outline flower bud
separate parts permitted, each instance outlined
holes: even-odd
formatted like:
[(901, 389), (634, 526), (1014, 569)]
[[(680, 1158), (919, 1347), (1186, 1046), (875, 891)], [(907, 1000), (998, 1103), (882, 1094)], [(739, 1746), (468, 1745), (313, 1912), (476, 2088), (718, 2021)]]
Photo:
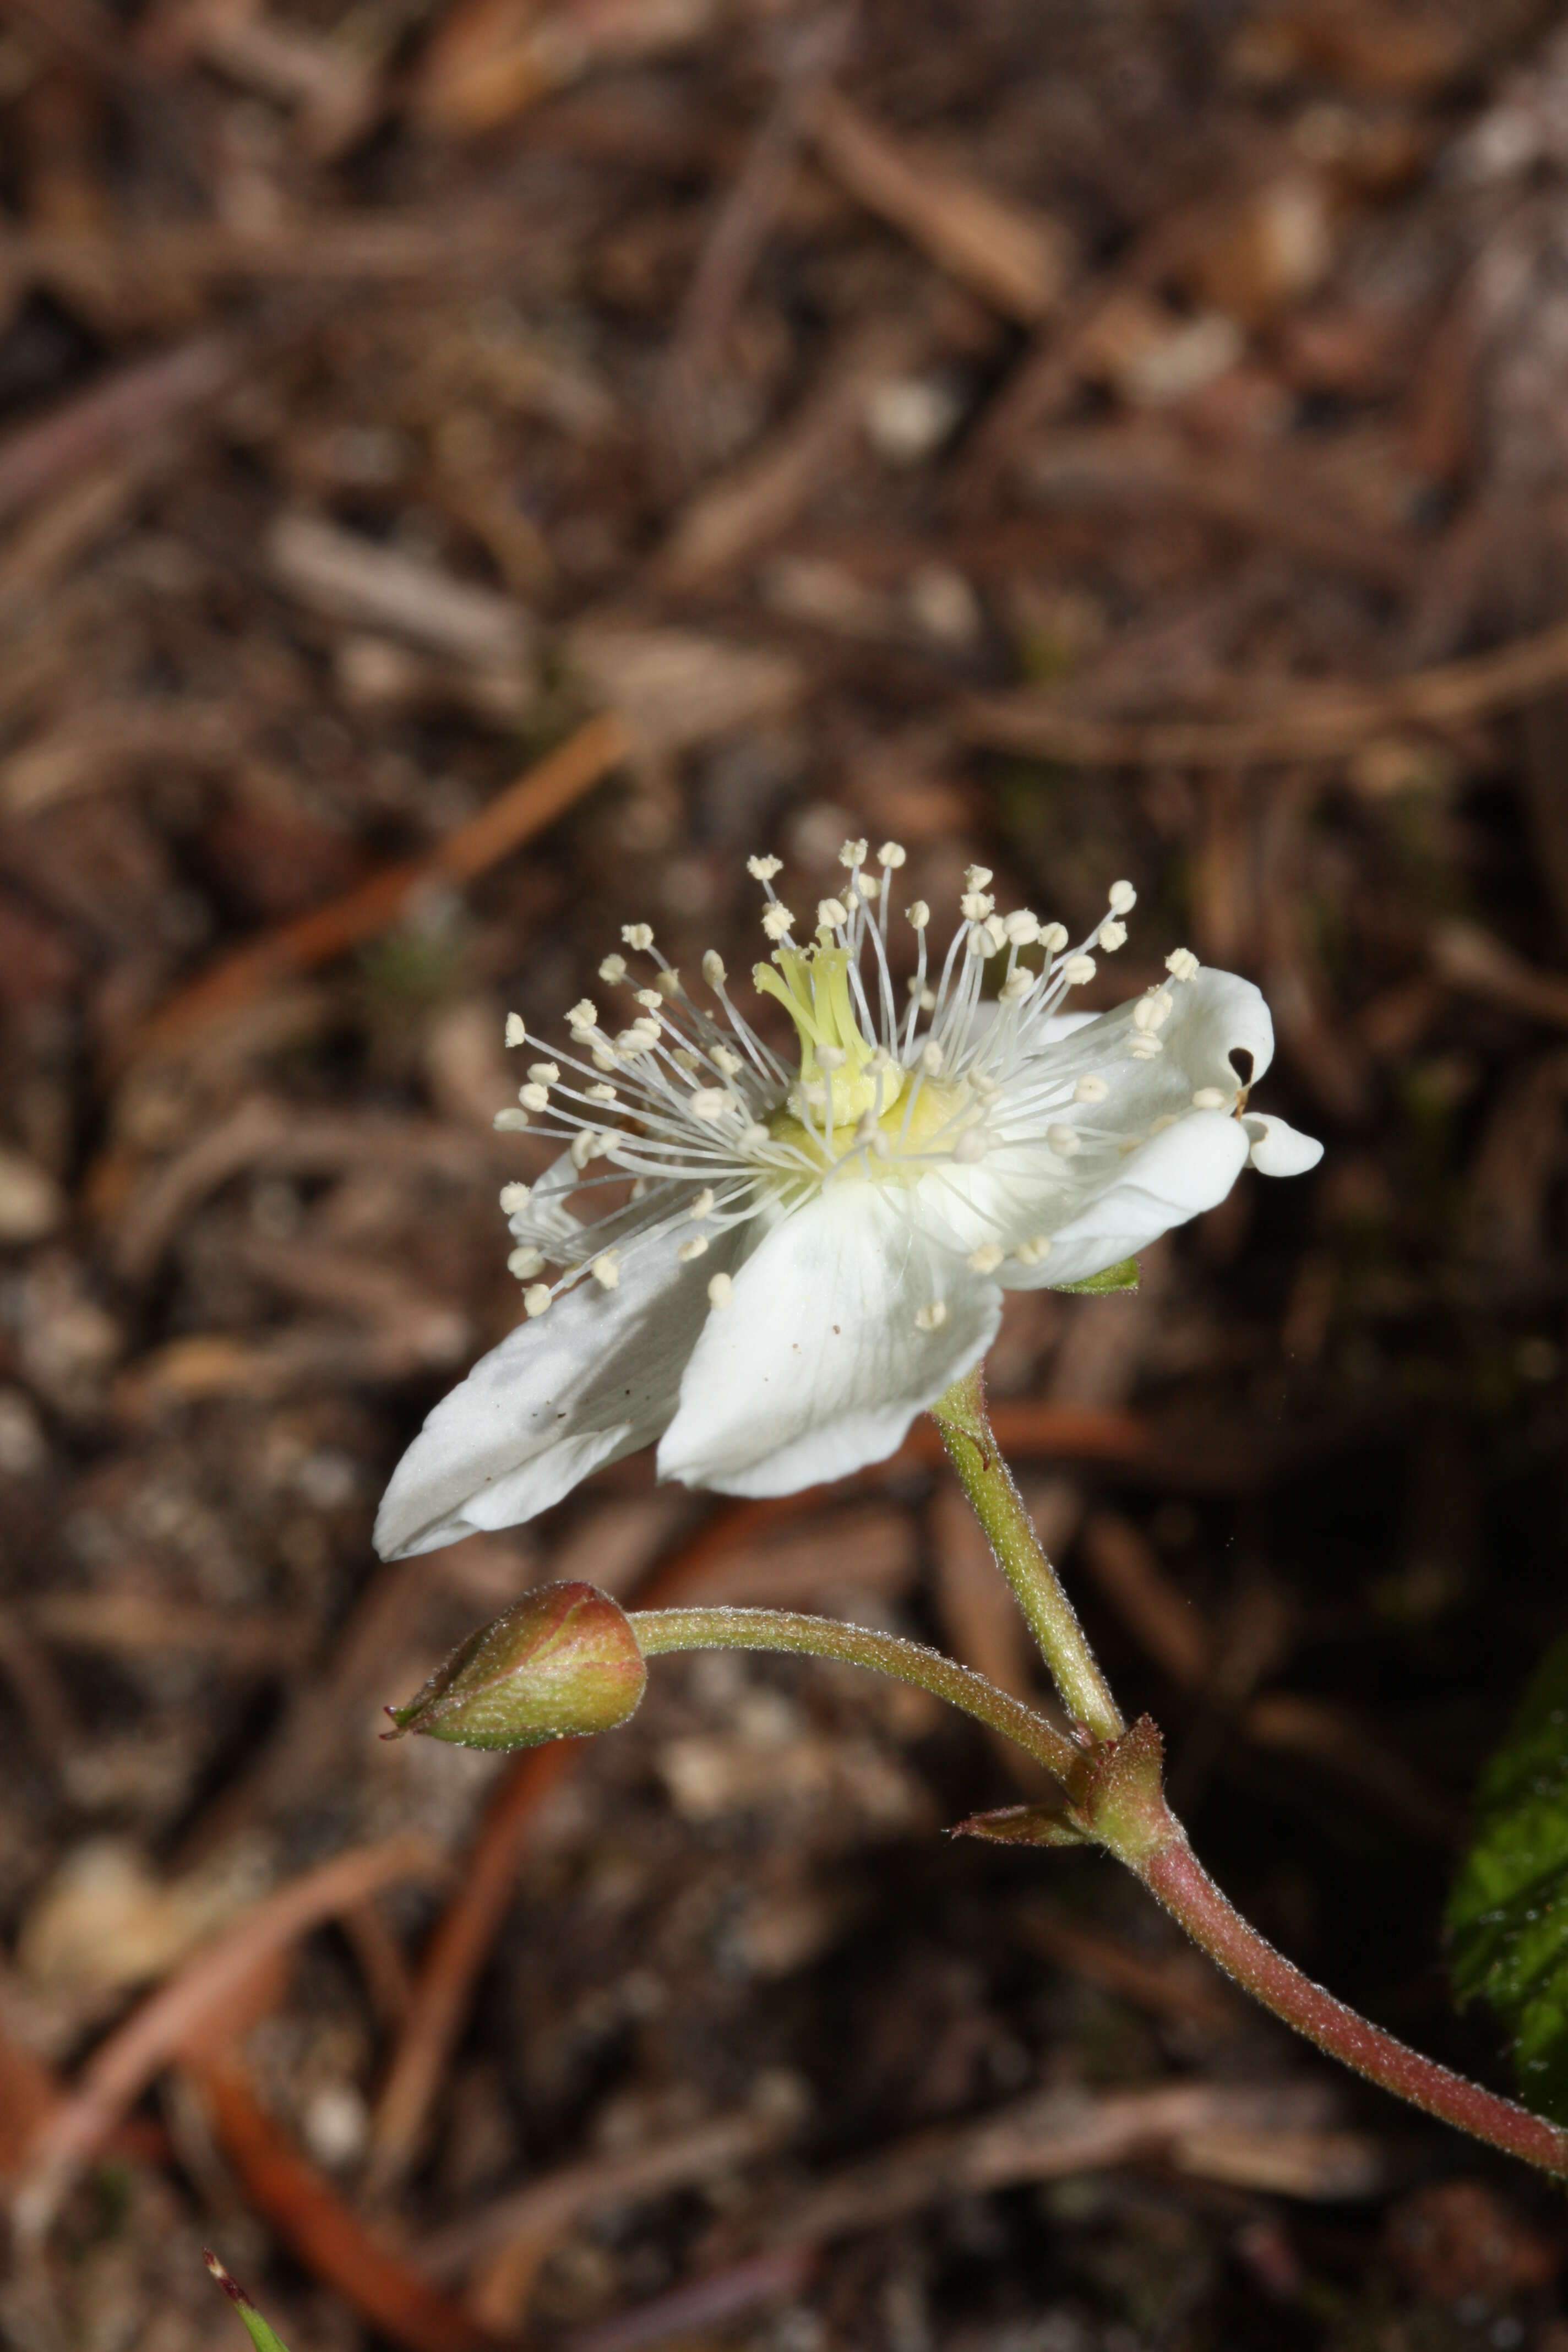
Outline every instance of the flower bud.
[(508, 1750), (610, 1729), (630, 1718), (642, 1696), (647, 1672), (629, 1620), (616, 1601), (588, 1582), (557, 1582), (531, 1591), (491, 1623), (468, 1636), (405, 1706), (387, 1709), (396, 1727), (386, 1738), (415, 1732), (482, 1750)]

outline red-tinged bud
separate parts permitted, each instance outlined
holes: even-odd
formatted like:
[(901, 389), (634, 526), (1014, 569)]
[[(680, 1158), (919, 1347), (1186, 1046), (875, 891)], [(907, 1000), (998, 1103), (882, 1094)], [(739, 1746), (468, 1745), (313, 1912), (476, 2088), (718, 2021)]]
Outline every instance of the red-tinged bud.
[(615, 1601), (590, 1583), (558, 1582), (531, 1591), (490, 1624), (468, 1637), (408, 1704), (388, 1710), (396, 1727), (386, 1738), (415, 1732), (479, 1749), (508, 1750), (612, 1728), (630, 1718), (641, 1699), (647, 1671), (628, 1618)]

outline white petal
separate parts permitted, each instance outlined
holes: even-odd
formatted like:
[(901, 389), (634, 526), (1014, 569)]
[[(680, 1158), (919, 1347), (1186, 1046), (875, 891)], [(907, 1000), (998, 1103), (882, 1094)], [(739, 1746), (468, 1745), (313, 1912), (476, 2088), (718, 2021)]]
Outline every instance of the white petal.
[(587, 1281), (556, 1300), (546, 1315), (519, 1326), (437, 1405), (395, 1471), (378, 1513), (374, 1542), (384, 1559), (434, 1550), (476, 1531), (519, 1524), (552, 1504), (597, 1466), (652, 1442), (674, 1412), (681, 1370), (708, 1313), (707, 1282), (731, 1254), (723, 1244), (689, 1267), (679, 1263), (675, 1249), (689, 1229), (683, 1227), (626, 1252), (619, 1286), (611, 1292)]
[(1248, 1156), (1252, 1166), (1267, 1176), (1285, 1178), (1305, 1173), (1316, 1166), (1324, 1155), (1322, 1143), (1297, 1130), (1275, 1115), (1245, 1113), (1242, 1123), (1252, 1141)]
[[(1255, 985), (1234, 975), (1205, 968), (1192, 983), (1169, 983), (1170, 1013), (1158, 1031), (1161, 1050), (1144, 1060), (1128, 1051), (1136, 1032), (1133, 1003), (1101, 1015), (1051, 1024), (1051, 1034), (1008, 1071), (989, 1123), (998, 1140), (977, 1169), (945, 1169), (922, 1186), (921, 1221), (928, 1230), (964, 1250), (993, 1241), (1011, 1251), (1041, 1236), (1081, 1235), (1103, 1195), (1121, 1199), (1152, 1143), (1197, 1117), (1193, 1097), (1210, 1089), (1228, 1108), (1272, 1059), (1273, 1039), (1268, 1010)], [(1025, 1276), (1028, 1287), (1084, 1277), (1059, 1271), (1055, 1251)], [(1068, 1157), (1047, 1148), (1045, 1132), (1057, 1123), (1073, 1129), (1080, 1148)], [(1237, 1131), (1218, 1148), (1221, 1161), (1244, 1162), (1247, 1142)], [(1076, 1082), (1089, 1076), (1103, 1083), (1090, 1101), (1076, 1099)], [(1150, 1223), (1140, 1216), (1140, 1246), (1165, 1227)], [(1197, 1210), (1183, 1206), (1165, 1222), (1180, 1223)], [(1235, 1169), (1219, 1182), (1221, 1198), (1234, 1178)]]
[[(775, 1495), (842, 1475), (893, 1452), (914, 1417), (984, 1354), (1000, 1322), (1001, 1291), (915, 1227), (902, 1187), (843, 1179), (780, 1223), (736, 1275), (730, 1307), (711, 1316), (684, 1370), (679, 1411), (658, 1447), (659, 1475), (739, 1495)], [(943, 1310), (933, 1329), (916, 1321), (921, 1308)]]
[(1163, 1234), (1220, 1202), (1228, 1193), (1247, 1159), (1248, 1139), (1239, 1121), (1220, 1112), (1193, 1112), (1120, 1160), (1115, 1173), (1077, 1213), (1051, 1234), (1051, 1249), (1037, 1266), (1027, 1268), (1010, 1263), (999, 1277), (1010, 1289), (1047, 1287), (1083, 1280), (1133, 1255)]
[(1272, 1022), (1266, 1002), (1255, 984), (1238, 976), (1205, 965), (1191, 983), (1168, 982), (1165, 992), (1173, 999), (1173, 1012), (1162, 1033), (1165, 1059), (1176, 1061), (1194, 1087), (1214, 1084), (1228, 1089), (1256, 1084), (1271, 1065), (1274, 1050)]

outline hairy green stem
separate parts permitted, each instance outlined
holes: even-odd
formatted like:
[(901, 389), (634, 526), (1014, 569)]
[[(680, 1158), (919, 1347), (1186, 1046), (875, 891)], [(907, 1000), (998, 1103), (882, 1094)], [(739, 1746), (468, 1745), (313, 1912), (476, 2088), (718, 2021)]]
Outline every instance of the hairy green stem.
[(986, 1411), (983, 1370), (978, 1367), (946, 1391), (931, 1410), (972, 1506), (1018, 1601), (1069, 1714), (1103, 1741), (1118, 1737), (1126, 1727), (1055, 1569), (1044, 1550), (992, 1431)]
[(1058, 1780), (1065, 1780), (1082, 1761), (1079, 1750), (1042, 1717), (980, 1675), (924, 1645), (839, 1621), (781, 1610), (717, 1606), (631, 1612), (629, 1622), (644, 1655), (700, 1649), (728, 1648), (782, 1652), (833, 1659), (887, 1675), (929, 1692), (984, 1724), (1030, 1754)]

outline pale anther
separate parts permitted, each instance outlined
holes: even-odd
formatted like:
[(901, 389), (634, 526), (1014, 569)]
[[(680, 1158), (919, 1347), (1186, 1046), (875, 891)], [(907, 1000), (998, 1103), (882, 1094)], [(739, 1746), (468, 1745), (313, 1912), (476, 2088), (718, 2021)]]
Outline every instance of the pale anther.
[(771, 1140), (770, 1131), (765, 1125), (752, 1121), (742, 1128), (737, 1139), (741, 1149), (754, 1150)]
[(795, 918), (791, 910), (779, 902), (767, 907), (762, 917), (762, 926), (767, 937), (776, 941), (783, 940), (793, 929)]
[(707, 1122), (712, 1122), (721, 1118), (731, 1105), (731, 1097), (726, 1090), (719, 1088), (699, 1088), (694, 1091), (689, 1099), (689, 1108), (695, 1118)]
[(679, 971), (673, 969), (659, 971), (654, 986), (661, 1001), (669, 1002), (677, 999), (682, 994), (682, 986)]
[(990, 1139), (978, 1128), (971, 1128), (962, 1132), (953, 1143), (952, 1156), (959, 1164), (975, 1164), (985, 1157), (990, 1147)]
[(1153, 1033), (1162, 1027), (1171, 1010), (1170, 1001), (1159, 993), (1141, 998), (1134, 1005), (1131, 1017), (1134, 1029), (1143, 1033)]
[(999, 992), (1000, 1000), (1005, 1003), (1016, 1003), (1027, 996), (1035, 985), (1035, 975), (1024, 968), (1017, 968), (1004, 982)]
[(983, 1276), (991, 1274), (1004, 1262), (1005, 1252), (998, 1246), (991, 1243), (978, 1247), (969, 1255), (967, 1262), (970, 1270)]
[(993, 913), (981, 927), (993, 952), (1000, 952), (1008, 943), (1005, 922), (1000, 917)]
[(536, 1113), (542, 1113), (549, 1108), (550, 1097), (548, 1086), (542, 1083), (530, 1083), (520, 1088), (519, 1098), (525, 1109)]
[(636, 991), (634, 1001), (647, 1009), (656, 1013), (661, 1012), (664, 1001), (657, 989), (651, 987)]
[(585, 1090), (588, 1099), (603, 1102), (615, 1102), (619, 1099), (616, 1089), (606, 1083), (598, 1082), (589, 1086)]
[(1064, 1124), (1057, 1123), (1048, 1127), (1046, 1135), (1046, 1141), (1050, 1150), (1062, 1158), (1068, 1158), (1077, 1154), (1081, 1149), (1080, 1139), (1075, 1129)]
[(1151, 1137), (1158, 1134), (1179, 1123), (1176, 1114), (1166, 1113), (1158, 1117), (1152, 1122), (1149, 1131)]
[(906, 916), (912, 928), (919, 931), (928, 927), (931, 919), (930, 904), (922, 899), (917, 899), (906, 910)]
[(612, 1290), (618, 1286), (620, 1272), (617, 1257), (614, 1252), (608, 1252), (596, 1258), (592, 1264), (591, 1272), (595, 1280), (605, 1290)]
[(545, 1314), (552, 1305), (552, 1293), (548, 1286), (539, 1282), (525, 1291), (523, 1303), (527, 1315), (531, 1318), (536, 1318)]
[(1189, 982), (1194, 979), (1200, 967), (1198, 958), (1188, 949), (1177, 948), (1165, 959), (1165, 968), (1179, 982)]
[(524, 1182), (513, 1181), (502, 1186), (500, 1194), (500, 1207), (508, 1216), (519, 1213), (528, 1206), (531, 1188)]
[(863, 871), (858, 871), (854, 877), (854, 887), (859, 898), (868, 902), (874, 902), (879, 896), (882, 885), (878, 877)]
[(820, 927), (830, 929), (846, 924), (848, 919), (848, 910), (840, 900), (835, 898), (826, 898), (818, 901), (816, 911), (817, 920)]
[(907, 852), (904, 845), (890, 840), (881, 845), (877, 853), (879, 862), (885, 869), (895, 870), (903, 866), (907, 860)]
[(707, 1253), (709, 1244), (705, 1236), (698, 1235), (684, 1243), (679, 1248), (677, 1254), (679, 1261), (686, 1265), (694, 1262)]
[(724, 962), (717, 950), (710, 949), (704, 952), (701, 962), (702, 977), (709, 987), (717, 990), (724, 984), (727, 976)]
[(965, 887), (971, 891), (983, 891), (994, 877), (993, 870), (977, 865), (971, 865), (965, 871)]
[(1003, 919), (1008, 943), (1021, 947), (1036, 943), (1040, 939), (1041, 928), (1037, 918), (1030, 909), (1016, 909)]
[(584, 1129), (573, 1138), (569, 1150), (569, 1155), (574, 1167), (581, 1172), (594, 1155), (595, 1136), (592, 1130)]
[(747, 869), (753, 878), (766, 883), (782, 870), (783, 861), (775, 856), (752, 856), (747, 859)]
[(559, 1066), (553, 1062), (539, 1062), (528, 1066), (528, 1078), (543, 1087), (559, 1083), (561, 1074)]
[(1098, 1075), (1088, 1074), (1079, 1079), (1074, 1089), (1074, 1097), (1078, 1102), (1095, 1103), (1107, 1099), (1110, 1090), (1107, 1081)]
[(636, 951), (646, 951), (652, 947), (654, 936), (651, 927), (646, 923), (635, 923), (623, 926), (621, 935), (625, 943)]
[(507, 1260), (508, 1270), (517, 1278), (529, 1279), (538, 1275), (544, 1263), (542, 1253), (536, 1248), (525, 1245), (517, 1247), (510, 1252)]
[(506, 1108), (497, 1112), (491, 1124), (498, 1132), (515, 1132), (526, 1129), (529, 1124), (528, 1114), (520, 1108)]
[(584, 998), (570, 1009), (567, 1017), (569, 1022), (579, 1027), (592, 1029), (598, 1024), (598, 1011), (591, 1000)]
[(722, 1272), (714, 1275), (708, 1284), (708, 1296), (711, 1306), (716, 1309), (721, 1310), (729, 1307), (731, 1302), (733, 1292), (732, 1281), (728, 1274)]
[(915, 1321), (917, 1326), (921, 1331), (931, 1332), (941, 1328), (947, 1318), (947, 1307), (944, 1301), (937, 1300), (922, 1306), (916, 1311)]
[(1054, 921), (1042, 927), (1039, 933), (1039, 942), (1050, 955), (1059, 954), (1069, 943), (1069, 935), (1066, 928), (1058, 921)]
[(921, 1054), (921, 1066), (928, 1076), (936, 1076), (942, 1067), (942, 1053), (941, 1045), (931, 1039), (922, 1046)]
[(1084, 985), (1094, 979), (1096, 967), (1093, 958), (1086, 954), (1079, 954), (1068, 958), (1062, 966), (1062, 972), (1069, 986), (1075, 987)]
[(984, 1102), (989, 1102), (999, 1096), (1002, 1090), (1000, 1081), (993, 1076), (976, 1070), (971, 1073), (969, 1080), (970, 1087), (974, 1095)]
[(1109, 903), (1114, 914), (1121, 916), (1129, 913), (1136, 903), (1137, 894), (1133, 886), (1127, 879), (1119, 879), (1111, 885), (1109, 896)]
[(1194, 1091), (1191, 1098), (1193, 1107), (1197, 1110), (1211, 1111), (1223, 1109), (1226, 1106), (1227, 1097), (1222, 1090), (1214, 1087), (1203, 1087)]
[(689, 1214), (693, 1221), (700, 1221), (712, 1214), (715, 1204), (715, 1194), (712, 1189), (704, 1187), (697, 1195), (690, 1204)]
[(744, 1066), (741, 1056), (726, 1046), (716, 1045), (712, 1048), (711, 1059), (719, 1070), (727, 1076), (733, 1076), (741, 1073)]
[(845, 842), (837, 854), (840, 864), (852, 870), (863, 865), (868, 854), (868, 843), (866, 838)]
[(689, 1047), (681, 1047), (675, 1050), (671, 1057), (678, 1066), (689, 1075), (696, 1074), (702, 1067), (699, 1055)]
[(1114, 952), (1125, 944), (1128, 935), (1126, 925), (1111, 917), (1101, 923), (1097, 933), (1098, 943), (1101, 949), (1108, 952)]
[(816, 1057), (819, 1066), (830, 1072), (834, 1072), (845, 1066), (847, 1059), (846, 1049), (826, 1045), (817, 1047)]
[(618, 984), (625, 980), (627, 969), (625, 958), (617, 953), (611, 953), (604, 959), (598, 968), (598, 977), (607, 984), (614, 985)]
[(1052, 1244), (1048, 1236), (1039, 1235), (1027, 1240), (1017, 1246), (1015, 1255), (1019, 1263), (1031, 1267), (1041, 1262), (1050, 1252)]
[(504, 1044), (509, 1048), (521, 1045), (526, 1040), (526, 1029), (521, 1016), (514, 1012), (507, 1013), (504, 1030)]
[(964, 893), (960, 901), (961, 913), (967, 921), (982, 922), (994, 911), (994, 899), (985, 892), (971, 891)]

